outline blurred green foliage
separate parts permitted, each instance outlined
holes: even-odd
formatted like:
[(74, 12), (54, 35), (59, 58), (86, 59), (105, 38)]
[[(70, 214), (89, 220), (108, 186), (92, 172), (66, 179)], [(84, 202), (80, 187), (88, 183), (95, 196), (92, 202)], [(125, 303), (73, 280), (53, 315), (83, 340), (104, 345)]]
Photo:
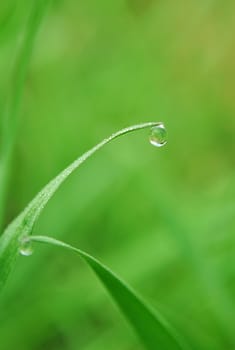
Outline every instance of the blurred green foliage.
[[(197, 1), (150, 0), (94, 1), (59, 0), (53, 2), (40, 30), (27, 77), (10, 181), (5, 225), (14, 218), (45, 183), (80, 154), (114, 131), (128, 125), (151, 120), (164, 121), (170, 138), (167, 146), (159, 150), (149, 145), (147, 133), (142, 132), (120, 140), (104, 149), (79, 170), (54, 197), (41, 217), (34, 234), (45, 234), (66, 240), (98, 257), (144, 295), (148, 301), (157, 306), (185, 336), (196, 349), (214, 350), (234, 348), (235, 267), (234, 250), (235, 207), (234, 200), (235, 188), (234, 165), (235, 138), (234, 57), (234, 1), (201, 0)], [(72, 255), (46, 247), (38, 247), (32, 257), (19, 259), (18, 264), (0, 300), (0, 328), (1, 350), (59, 350), (142, 349), (126, 322), (90, 271)], [(34, 1), (4, 0), (0, 2), (0, 112), (2, 116), (13, 77), (12, 73), (18, 55), (21, 37)]]

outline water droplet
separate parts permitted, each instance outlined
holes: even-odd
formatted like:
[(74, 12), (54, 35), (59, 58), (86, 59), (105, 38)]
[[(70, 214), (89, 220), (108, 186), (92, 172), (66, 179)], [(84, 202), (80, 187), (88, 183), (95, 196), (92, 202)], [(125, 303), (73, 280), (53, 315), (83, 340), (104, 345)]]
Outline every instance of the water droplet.
[(32, 241), (28, 238), (23, 238), (20, 243), (20, 246), (19, 251), (21, 255), (25, 256), (29, 256), (33, 254), (33, 248)]
[(152, 145), (156, 147), (160, 147), (164, 146), (167, 142), (167, 132), (163, 123), (161, 123), (151, 128), (151, 130), (149, 140)]

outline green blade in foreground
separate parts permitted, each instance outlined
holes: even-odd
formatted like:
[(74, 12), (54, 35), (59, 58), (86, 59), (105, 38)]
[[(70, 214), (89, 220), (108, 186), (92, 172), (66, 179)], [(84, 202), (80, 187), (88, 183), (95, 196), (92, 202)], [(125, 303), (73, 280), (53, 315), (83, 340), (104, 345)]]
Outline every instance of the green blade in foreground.
[[(84, 258), (101, 280), (126, 317), (134, 327), (146, 348), (152, 350), (158, 349), (165, 350), (181, 350), (186, 348), (162, 318), (153, 313), (149, 307), (128, 287), (108, 269), (91, 256), (71, 246), (51, 238), (39, 237), (41, 241), (64, 247), (77, 252), (80, 256)], [(7, 227), (0, 240), (0, 291), (2, 290), (18, 256), (20, 245), (24, 239), (28, 239), (32, 232), (35, 223), (49, 200), (66, 179), (85, 161), (105, 145), (118, 137), (137, 130), (153, 127), (161, 123), (156, 122), (135, 125), (118, 131), (102, 141), (78, 158), (44, 187), (34, 199), (29, 204), (23, 212)]]
[(31, 234), (35, 223), (49, 200), (66, 179), (83, 163), (104, 146), (113, 140), (123, 135), (139, 130), (156, 126), (162, 123), (157, 122), (149, 122), (128, 127), (118, 131), (102, 141), (78, 158), (46, 185), (29, 204), (25, 209), (6, 229), (0, 239), (0, 293), (4, 286), (8, 276), (13, 266), (18, 253), (19, 240)]
[(168, 323), (164, 320), (162, 316), (153, 311), (129, 286), (118, 277), (108, 268), (93, 257), (83, 251), (63, 242), (50, 237), (42, 236), (33, 236), (28, 239), (32, 241), (40, 242), (62, 247), (75, 252), (82, 258), (83, 258), (92, 269), (112, 296), (125, 316), (136, 331), (146, 349), (153, 350), (159, 349), (162, 350), (177, 350), (188, 349), (188, 348)]

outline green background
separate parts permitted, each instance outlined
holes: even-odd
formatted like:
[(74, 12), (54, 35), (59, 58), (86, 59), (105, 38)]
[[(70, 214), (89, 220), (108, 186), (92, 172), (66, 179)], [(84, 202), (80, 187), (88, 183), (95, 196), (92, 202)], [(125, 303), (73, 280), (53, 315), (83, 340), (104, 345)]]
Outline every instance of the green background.
[[(5, 225), (15, 217), (47, 182), (79, 155), (116, 130), (139, 122), (164, 121), (168, 131), (168, 145), (160, 149), (150, 146), (146, 130), (125, 137), (106, 147), (73, 175), (52, 199), (36, 225), (34, 233), (54, 236), (83, 249), (101, 260), (142, 294), (151, 304), (159, 309), (184, 336), (194, 349), (214, 350), (235, 348), (235, 240), (234, 236), (235, 220), (235, 116), (235, 81), (234, 17), (235, 5), (233, 1), (200, 0), (196, 1), (150, 0), (101, 1), (89, 0), (60, 0), (52, 3), (40, 29), (27, 75), (10, 178), (5, 219)], [(36, 246), (34, 254), (27, 258), (21, 256), (0, 301), (0, 347), (4, 350), (98, 350), (102, 349), (121, 350), (142, 349), (137, 338), (93, 273), (74, 255), (50, 247)], [(14, 76), (13, 72), (23, 32), (34, 1), (2, 0), (0, 6), (0, 112), (2, 116)]]

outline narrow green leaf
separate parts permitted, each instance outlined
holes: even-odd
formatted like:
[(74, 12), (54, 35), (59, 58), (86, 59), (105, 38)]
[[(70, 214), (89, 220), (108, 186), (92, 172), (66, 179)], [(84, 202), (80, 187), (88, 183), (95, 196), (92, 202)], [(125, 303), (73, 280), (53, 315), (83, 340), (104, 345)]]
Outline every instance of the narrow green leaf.
[(152, 127), (161, 124), (154, 122), (147, 123), (136, 125), (118, 131), (102, 141), (78, 158), (42, 189), (26, 208), (8, 227), (3, 234), (0, 240), (0, 292), (3, 287), (19, 253), (22, 242), (26, 239), (36, 240), (65, 247), (78, 253), (90, 266), (98, 276), (119, 306), (126, 317), (134, 327), (147, 349), (155, 349), (158, 347), (163, 350), (171, 349), (174, 350), (185, 349), (178, 337), (163, 318), (159, 315), (154, 314), (152, 310), (124, 283), (110, 270), (88, 254), (67, 244), (48, 237), (36, 236), (30, 238), (35, 222), (51, 197), (72, 172), (77, 169), (80, 165), (96, 152), (111, 141), (122, 135), (141, 129)]
[(50, 0), (39, 0), (34, 3), (26, 26), (21, 45), (19, 56), (16, 63), (10, 87), (9, 95), (7, 100), (5, 113), (3, 114), (1, 122), (2, 124), (1, 129), (1, 144), (0, 167), (0, 229), (2, 228), (8, 183), (10, 173), (11, 159), (13, 153), (19, 119), (21, 105), (25, 82), (28, 68), (36, 37), (38, 31), (42, 20)]
[(47, 203), (52, 196), (61, 185), (68, 177), (75, 170), (92, 155), (107, 144), (118, 137), (134, 131), (155, 126), (161, 124), (157, 122), (149, 122), (128, 127), (117, 132), (105, 139), (89, 150), (77, 159), (46, 185), (30, 203), (26, 208), (5, 230), (0, 240), (0, 292), (4, 285), (17, 256), (19, 239), (23, 237), (31, 234), (35, 223), (40, 214)]
[(137, 295), (129, 286), (118, 277), (107, 267), (90, 255), (83, 251), (63, 242), (50, 237), (42, 236), (32, 236), (27, 240), (31, 241), (40, 242), (62, 247), (75, 252), (89, 265), (112, 296), (125, 316), (136, 331), (146, 349), (153, 350), (157, 349), (166, 350), (170, 349), (173, 350), (186, 349), (188, 348), (179, 336), (162, 316), (151, 309), (142, 298)]

